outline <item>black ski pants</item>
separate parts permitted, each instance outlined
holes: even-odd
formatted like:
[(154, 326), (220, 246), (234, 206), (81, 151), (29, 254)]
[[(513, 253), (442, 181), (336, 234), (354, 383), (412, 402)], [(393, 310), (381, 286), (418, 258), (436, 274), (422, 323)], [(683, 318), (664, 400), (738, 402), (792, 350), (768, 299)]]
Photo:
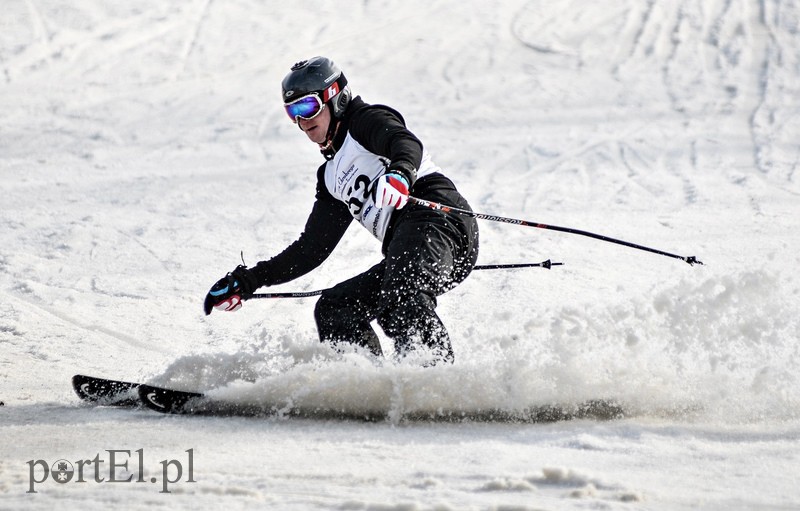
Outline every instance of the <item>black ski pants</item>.
[[(432, 362), (444, 361), (452, 363), (454, 356), (448, 332), (436, 312), (436, 297), (453, 288), (470, 274), (478, 257), (478, 228), (475, 219), (465, 215), (439, 212), (422, 206), (408, 204), (405, 208), (395, 211), (390, 228), (388, 243), (384, 244), (385, 259), (368, 270), (323, 292), (315, 308), (315, 318), (321, 341), (333, 344), (352, 343), (367, 348), (378, 357), (383, 354), (378, 338), (370, 323), (375, 318), (385, 334), (394, 341), (397, 354), (402, 357), (421, 345), (431, 349), (436, 359)], [(414, 196), (468, 210), (469, 205), (448, 179), (437, 180), (434, 186), (414, 188)]]

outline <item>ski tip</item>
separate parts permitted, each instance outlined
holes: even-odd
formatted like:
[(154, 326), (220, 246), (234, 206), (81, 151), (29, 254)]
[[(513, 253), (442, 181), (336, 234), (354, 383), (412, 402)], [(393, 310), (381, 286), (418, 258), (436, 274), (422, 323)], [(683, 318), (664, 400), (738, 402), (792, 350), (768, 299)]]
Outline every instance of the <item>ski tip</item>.
[(138, 399), (134, 392), (139, 384), (134, 382), (114, 380), (77, 374), (72, 377), (72, 385), (73, 389), (80, 399), (87, 402), (99, 405), (118, 406), (134, 406), (138, 405)]

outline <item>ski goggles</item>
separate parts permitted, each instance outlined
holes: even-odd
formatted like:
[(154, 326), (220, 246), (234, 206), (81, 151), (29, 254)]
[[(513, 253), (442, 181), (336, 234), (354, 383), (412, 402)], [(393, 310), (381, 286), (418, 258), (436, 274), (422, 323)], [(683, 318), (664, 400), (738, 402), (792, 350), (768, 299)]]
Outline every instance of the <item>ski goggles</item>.
[(299, 118), (306, 120), (310, 120), (317, 116), (321, 113), (325, 106), (318, 94), (312, 93), (297, 99), (284, 105), (287, 114), (294, 123), (297, 123)]

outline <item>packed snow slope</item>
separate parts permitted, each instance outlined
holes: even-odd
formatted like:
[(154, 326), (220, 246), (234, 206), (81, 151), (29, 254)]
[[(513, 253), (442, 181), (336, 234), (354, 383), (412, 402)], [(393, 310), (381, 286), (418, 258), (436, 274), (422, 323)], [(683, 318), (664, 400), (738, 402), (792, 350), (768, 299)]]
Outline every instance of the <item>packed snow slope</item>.
[[(104, 508), (445, 509), (670, 509), (793, 508), (800, 505), (797, 461), (800, 457), (800, 282), (800, 2), (785, 0), (456, 1), (268, 2), (253, 1), (134, 2), (5, 0), (0, 17), (0, 402), (0, 509)], [(355, 350), (337, 354), (316, 340), (312, 299), (252, 300), (237, 313), (202, 315), (202, 299), (213, 282), (240, 263), (270, 258), (299, 235), (313, 200), (318, 152), (281, 109), (279, 82), (294, 62), (319, 54), (333, 58), (366, 102), (394, 105), (477, 211), (591, 231), (702, 260), (700, 266), (575, 235), (481, 221), (481, 263), (564, 262), (555, 268), (477, 272), (438, 302), (454, 341), (455, 365), (425, 369), (414, 361), (388, 359), (379, 365)], [(146, 412), (85, 407), (72, 393), (68, 379), (77, 372), (195, 389), (266, 412), (267, 416), (244, 418), (163, 417)], [(104, 458), (114, 449), (145, 452), (124, 470), (159, 475), (159, 460), (194, 454), (194, 483), (176, 483), (171, 494), (154, 484), (44, 481), (30, 494), (31, 481), (46, 474), (28, 462)], [(380, 259), (379, 244), (356, 225), (318, 271), (273, 291), (323, 289), (368, 268)], [(544, 424), (508, 421), (541, 404), (574, 405), (598, 397), (625, 404), (626, 419)], [(321, 411), (324, 418), (295, 417)]]

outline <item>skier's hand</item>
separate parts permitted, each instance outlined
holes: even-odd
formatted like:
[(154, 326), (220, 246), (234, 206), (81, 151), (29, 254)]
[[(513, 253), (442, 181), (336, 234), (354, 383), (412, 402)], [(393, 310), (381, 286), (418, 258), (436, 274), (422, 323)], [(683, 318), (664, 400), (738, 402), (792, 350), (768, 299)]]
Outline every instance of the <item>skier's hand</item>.
[(206, 315), (210, 314), (214, 308), (225, 311), (235, 311), (241, 308), (243, 302), (257, 287), (257, 280), (252, 271), (242, 265), (238, 265), (233, 271), (229, 273), (214, 284), (206, 296), (204, 303), (204, 311)]
[(381, 207), (392, 205), (397, 209), (404, 207), (408, 200), (409, 194), (409, 185), (407, 179), (399, 173), (390, 171), (378, 179), (376, 191), (376, 204)]

